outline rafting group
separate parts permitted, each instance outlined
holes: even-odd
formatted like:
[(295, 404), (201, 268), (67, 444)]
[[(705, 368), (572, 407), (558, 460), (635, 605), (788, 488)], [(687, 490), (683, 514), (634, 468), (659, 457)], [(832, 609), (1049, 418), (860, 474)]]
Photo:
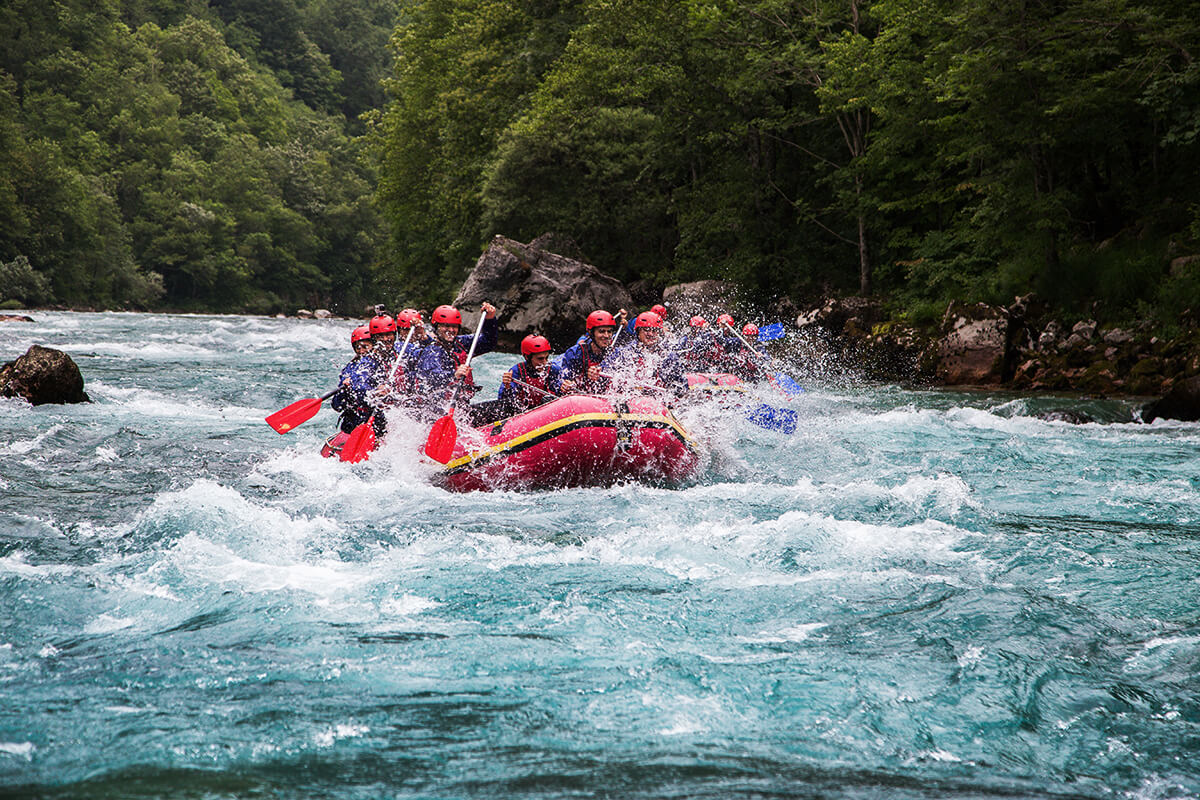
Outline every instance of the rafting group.
[[(424, 453), (446, 465), (445, 484), (455, 489), (592, 485), (631, 478), (672, 484), (690, 475), (698, 463), (695, 444), (673, 415), (670, 404), (687, 395), (694, 385), (728, 388), (770, 377), (760, 352), (749, 344), (760, 333), (753, 323), (737, 329), (732, 315), (720, 314), (714, 326), (701, 316), (692, 316), (685, 325), (673, 326), (666, 308), (658, 304), (630, 319), (622, 308), (615, 315), (600, 309), (587, 315), (579, 341), (555, 358), (548, 338), (532, 333), (520, 341), (521, 360), (503, 373), (495, 399), (471, 402), (482, 388), (473, 382), (472, 358), (493, 351), (499, 338), (495, 306), (484, 302), (475, 332), (464, 332), (462, 311), (447, 304), (434, 308), (427, 325), (421, 312), (408, 308), (393, 316), (381, 312), (349, 334), (354, 357), (341, 371), (337, 388), (323, 397), (297, 402), (266, 419), (280, 434), (311, 417), (326, 397), (340, 414), (338, 432), (327, 441), (321, 453), (354, 462), (367, 457), (398, 417), (423, 425), (433, 422)], [(456, 416), (476, 431), (474, 437), (459, 437)], [(767, 421), (776, 421), (769, 406)]]

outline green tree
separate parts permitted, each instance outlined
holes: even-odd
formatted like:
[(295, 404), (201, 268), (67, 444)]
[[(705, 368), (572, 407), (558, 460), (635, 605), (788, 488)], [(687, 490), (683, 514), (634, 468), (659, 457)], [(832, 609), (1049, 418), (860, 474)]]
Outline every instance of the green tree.
[(506, 0), (464, 4), (455, 0), (411, 0), (402, 7), (402, 22), (394, 34), (395, 76), (387, 85), (392, 98), (373, 131), (381, 155), (379, 197), (392, 228), (392, 255), (399, 284), (395, 291), (413, 302), (433, 302), (451, 292), (477, 257), (485, 237), (480, 225), (482, 181), (502, 131), (519, 115), (542, 74), (562, 50), (573, 29), (574, 2), (530, 3)]

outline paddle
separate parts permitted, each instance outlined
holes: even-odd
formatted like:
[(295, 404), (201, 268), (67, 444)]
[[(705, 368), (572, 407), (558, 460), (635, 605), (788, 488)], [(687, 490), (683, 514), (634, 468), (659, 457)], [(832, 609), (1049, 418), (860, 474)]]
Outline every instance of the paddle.
[[(434, 460), (444, 464), (448, 462), (457, 440), (457, 429), (454, 418), (454, 410), (458, 393), (465, 381), (461, 378), (456, 381), (446, 413), (435, 422), (426, 441), (424, 450), (426, 454)], [(481, 310), (480, 320), (473, 338), (464, 366), (469, 368), (487, 313)]]
[(759, 342), (767, 342), (782, 338), (785, 334), (785, 330), (783, 324), (779, 322), (767, 325), (760, 328), (757, 337)]
[(797, 416), (794, 410), (775, 407), (765, 404), (761, 404), (746, 413), (746, 418), (751, 422), (761, 427), (789, 435), (795, 432), (797, 425)]
[(284, 434), (312, 418), (318, 411), (323, 401), (337, 393), (341, 389), (340, 385), (318, 398), (307, 398), (299, 400), (280, 410), (266, 417), (265, 421), (279, 434)]
[(375, 414), (374, 410), (367, 421), (355, 427), (345, 442), (339, 454), (340, 461), (351, 463), (358, 463), (368, 458), (370, 453), (376, 447), (376, 438), (373, 422)]
[[(362, 423), (351, 432), (339, 454), (340, 460), (350, 463), (358, 463), (369, 457), (369, 453), (375, 449), (377, 443), (373, 423), (375, 413), (374, 409), (366, 422)], [(387, 393), (391, 394), (395, 374), (401, 363), (413, 335), (414, 328), (410, 327), (403, 346), (397, 355), (387, 377), (384, 387)]]
[[(794, 396), (803, 393), (804, 389), (791, 378), (780, 372), (769, 375), (770, 382), (786, 394)], [(755, 349), (743, 335), (727, 323), (723, 326), (731, 332), (744, 344), (747, 349), (762, 361), (767, 362), (775, 361), (770, 356)], [(774, 325), (782, 329), (782, 323), (775, 323)]]

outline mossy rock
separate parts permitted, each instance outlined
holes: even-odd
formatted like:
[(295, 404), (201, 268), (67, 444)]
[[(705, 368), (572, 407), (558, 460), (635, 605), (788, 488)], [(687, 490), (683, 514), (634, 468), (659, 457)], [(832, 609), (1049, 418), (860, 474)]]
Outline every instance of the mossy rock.
[(1158, 375), (1160, 382), (1164, 364), (1162, 359), (1155, 357), (1148, 357), (1140, 360), (1130, 369), (1129, 374), (1131, 380), (1149, 376)]

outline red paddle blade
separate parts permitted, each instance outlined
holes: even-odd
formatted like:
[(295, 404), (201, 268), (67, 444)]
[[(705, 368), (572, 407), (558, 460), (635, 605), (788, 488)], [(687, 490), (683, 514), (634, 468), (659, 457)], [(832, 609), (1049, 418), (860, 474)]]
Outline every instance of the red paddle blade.
[(322, 402), (320, 398), (306, 398), (295, 402), (284, 408), (266, 417), (265, 420), (277, 433), (284, 434), (313, 417), (319, 409)]
[(450, 460), (457, 438), (457, 429), (452, 413), (439, 418), (434, 424), (425, 445), (425, 453), (434, 460), (444, 464)]
[(356, 427), (347, 439), (339, 455), (341, 462), (357, 463), (367, 459), (371, 451), (375, 448), (376, 440), (372, 418)]

